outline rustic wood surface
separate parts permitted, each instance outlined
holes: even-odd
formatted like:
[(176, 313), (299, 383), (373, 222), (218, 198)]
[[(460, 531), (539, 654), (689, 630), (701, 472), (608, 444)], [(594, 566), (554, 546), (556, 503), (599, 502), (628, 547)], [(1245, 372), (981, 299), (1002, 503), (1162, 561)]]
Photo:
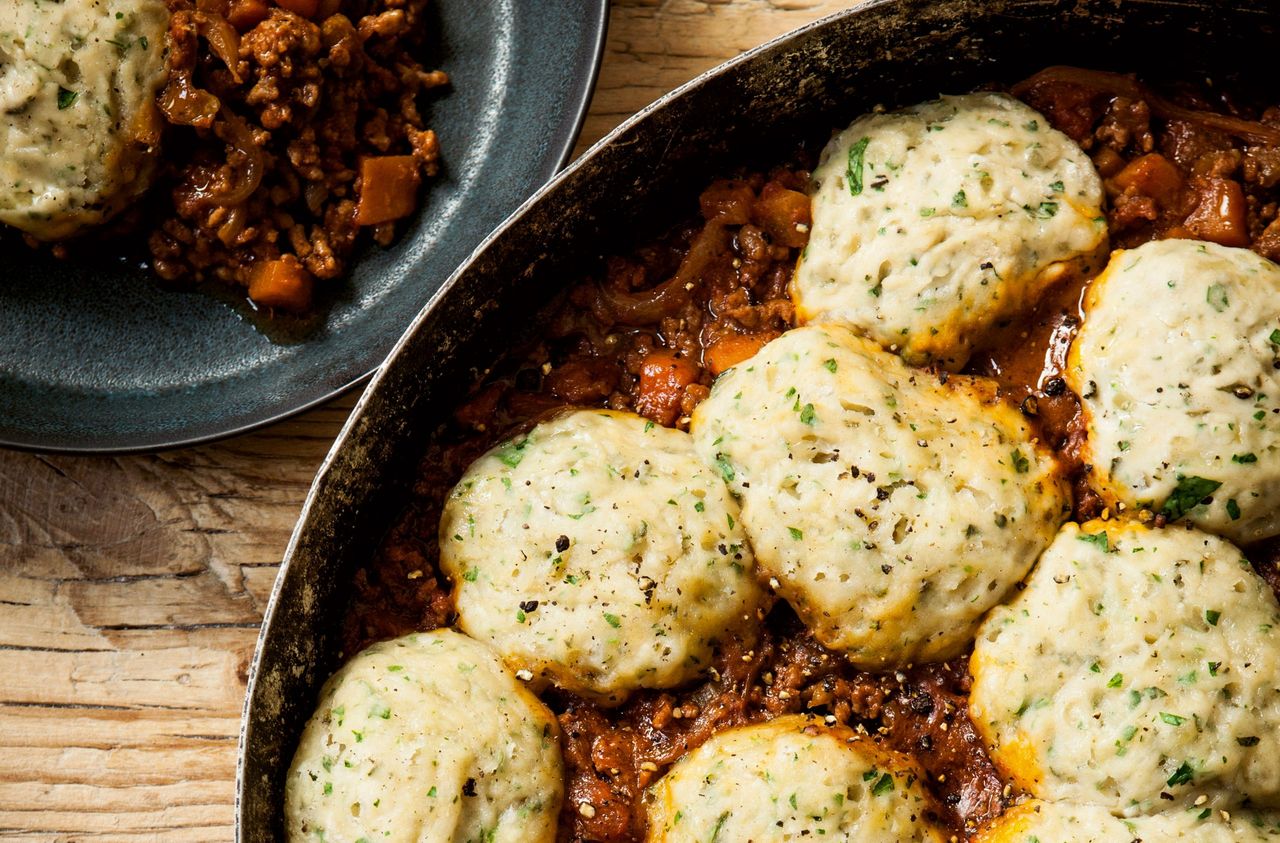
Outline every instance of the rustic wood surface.
[[(350, 394), (310, 413), (254, 434), (212, 445), (148, 456), (97, 458), (34, 455), (0, 451), (0, 838), (37, 841), (210, 841), (231, 839), (237, 736), (246, 677), (259, 623), (283, 550), (313, 474), (355, 401)], [(580, 150), (653, 99), (727, 57), (851, 3), (847, 0), (616, 0), (603, 68)]]

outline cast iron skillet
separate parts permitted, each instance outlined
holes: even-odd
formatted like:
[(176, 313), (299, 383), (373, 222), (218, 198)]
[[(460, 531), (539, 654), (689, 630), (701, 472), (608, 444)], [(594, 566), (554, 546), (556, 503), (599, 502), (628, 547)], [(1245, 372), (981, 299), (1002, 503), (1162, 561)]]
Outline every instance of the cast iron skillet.
[(353, 571), (367, 560), (397, 516), (425, 445), (466, 391), (502, 354), (543, 327), (536, 315), (595, 256), (627, 247), (695, 212), (697, 192), (715, 175), (742, 164), (768, 165), (785, 157), (799, 139), (821, 140), (876, 104), (902, 105), (996, 81), (1012, 82), (1050, 64), (1067, 63), (1121, 71), (1140, 70), (1150, 78), (1184, 78), (1192, 74), (1266, 80), (1280, 18), (1273, 0), (1235, 0), (1230, 9), (1216, 0), (877, 0), (867, 5), (827, 18), (717, 68), (648, 108), (606, 139), (523, 206), (431, 300), (366, 391), (312, 487), (272, 596), (251, 675), (238, 770), (238, 840), (261, 841), (280, 839), (283, 779), (298, 737), (323, 681), (339, 662), (338, 631)]
[(164, 288), (135, 261), (83, 256), (63, 262), (26, 248), (13, 233), (0, 232), (0, 445), (69, 452), (128, 452), (187, 445), (256, 428), (320, 403), (366, 377), (383, 360), (395, 340), (442, 283), (489, 232), (569, 159), (590, 99), (604, 42), (609, 0), (439, 0), (429, 7), (432, 42), (424, 64), (448, 70), (454, 84), (446, 94), (432, 98), (426, 117), (441, 139), (443, 170), (427, 192), (422, 209), (391, 249), (371, 248), (353, 261), (350, 277), (322, 288), (320, 324), (302, 331), (259, 322), (239, 296)]

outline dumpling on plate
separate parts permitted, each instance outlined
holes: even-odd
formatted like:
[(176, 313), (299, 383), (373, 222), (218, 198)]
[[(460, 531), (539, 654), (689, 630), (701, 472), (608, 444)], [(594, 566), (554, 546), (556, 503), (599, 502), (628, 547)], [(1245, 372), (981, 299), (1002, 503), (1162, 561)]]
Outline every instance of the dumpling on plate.
[(170, 16), (165, 0), (63, 0), (56, 2), (9, 0), (0, 4), (0, 220), (44, 241), (65, 238), (109, 218), (148, 188), (158, 155), (161, 120), (153, 99), (165, 79), (165, 35)]

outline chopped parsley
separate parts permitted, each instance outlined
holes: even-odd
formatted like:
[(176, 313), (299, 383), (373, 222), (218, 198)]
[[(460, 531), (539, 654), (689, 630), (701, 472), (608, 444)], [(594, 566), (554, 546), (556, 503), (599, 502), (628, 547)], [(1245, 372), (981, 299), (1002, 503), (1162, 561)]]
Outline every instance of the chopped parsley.
[(1213, 284), (1208, 287), (1206, 295), (1206, 300), (1213, 308), (1216, 312), (1224, 312), (1228, 305), (1228, 297), (1226, 287), (1221, 284)]
[(73, 106), (79, 97), (79, 93), (59, 86), (57, 96), (57, 106), (60, 111), (65, 110)]
[(1188, 762), (1184, 761), (1168, 779), (1167, 786), (1175, 786), (1189, 783), (1193, 777), (1193, 771)]
[(530, 440), (526, 437), (518, 441), (510, 443), (497, 452), (498, 459), (505, 465), (511, 468), (517, 468), (524, 457), (523, 450)]
[(618, 615), (606, 612), (602, 613), (602, 614), (607, 623), (614, 628), (620, 628), (621, 621)]
[(1109, 543), (1109, 535), (1104, 531), (1094, 534), (1086, 534), (1082, 533), (1077, 535), (1077, 540), (1094, 545), (1104, 553), (1110, 553), (1115, 550)]
[(1207, 623), (1211, 626), (1217, 626), (1222, 613), (1218, 610), (1210, 609), (1205, 611), (1204, 616)]
[(816, 416), (814, 406), (810, 403), (806, 403), (800, 411), (800, 421), (804, 424), (813, 427), (816, 421)]
[(1015, 449), (1011, 454), (1012, 463), (1016, 473), (1028, 473), (1030, 466), (1030, 461), (1023, 455), (1019, 449)]
[(894, 791), (895, 787), (893, 779), (889, 773), (884, 773), (876, 782), (871, 789), (872, 796), (880, 796)]
[(1221, 486), (1222, 482), (1196, 476), (1177, 475), (1177, 485), (1164, 504), (1160, 511), (1170, 521), (1177, 520), (1199, 504)]
[(864, 136), (851, 147), (848, 154), (847, 176), (849, 191), (852, 196), (859, 196), (863, 191), (863, 174), (865, 163), (865, 153), (871, 137)]
[(804, 536), (803, 532), (801, 530), (794, 527), (788, 527), (789, 534), (793, 540), (802, 540)]
[(1252, 464), (1257, 462), (1257, 454), (1251, 453), (1236, 454), (1231, 457), (1231, 461), (1236, 464)]

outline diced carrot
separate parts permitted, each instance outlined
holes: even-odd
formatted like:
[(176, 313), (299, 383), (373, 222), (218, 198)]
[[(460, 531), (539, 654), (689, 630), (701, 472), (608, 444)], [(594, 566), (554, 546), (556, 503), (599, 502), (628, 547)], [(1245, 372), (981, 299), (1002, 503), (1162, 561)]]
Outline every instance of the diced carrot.
[(744, 335), (728, 335), (715, 342), (704, 351), (704, 362), (711, 374), (716, 376), (755, 355), (772, 337), (765, 334), (748, 334)]
[(227, 21), (238, 31), (245, 32), (251, 29), (268, 17), (270, 13), (270, 8), (266, 0), (232, 0), (227, 15)]
[(250, 299), (262, 306), (303, 313), (310, 307), (313, 282), (311, 275), (304, 269), (296, 257), (292, 255), (285, 255), (280, 258), (259, 263), (252, 272), (248, 289)]
[(646, 356), (642, 364), (637, 398), (635, 406), (638, 413), (660, 424), (671, 425), (679, 415), (685, 388), (698, 380), (698, 369), (692, 362), (669, 351), (653, 351)]
[(806, 194), (786, 188), (773, 180), (765, 184), (753, 209), (754, 222), (768, 233), (773, 243), (794, 248), (802, 247), (808, 242), (811, 219), (811, 202)]
[(315, 17), (319, 4), (319, 0), (276, 0), (277, 5), (281, 8), (307, 18)]
[(358, 225), (365, 226), (375, 225), (404, 217), (412, 213), (416, 207), (417, 196), (421, 181), (418, 162), (413, 156), (371, 156), (363, 159), (360, 166), (361, 182), (355, 220)]
[(1132, 190), (1155, 199), (1159, 203), (1166, 208), (1174, 205), (1183, 184), (1183, 178), (1176, 166), (1160, 153), (1150, 153), (1133, 160), (1114, 176), (1114, 182), (1122, 190), (1127, 191)]
[(1190, 184), (1197, 196), (1197, 204), (1182, 224), (1196, 237), (1226, 246), (1241, 247), (1249, 245), (1246, 214), (1246, 202), (1242, 186), (1234, 180), (1215, 178), (1194, 178)]

